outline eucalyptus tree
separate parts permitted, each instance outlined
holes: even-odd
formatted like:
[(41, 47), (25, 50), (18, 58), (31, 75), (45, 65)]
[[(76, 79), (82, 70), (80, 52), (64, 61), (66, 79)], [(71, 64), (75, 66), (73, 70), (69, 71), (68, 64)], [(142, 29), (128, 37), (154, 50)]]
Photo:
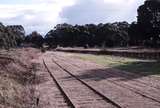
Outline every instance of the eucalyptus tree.
[(33, 31), (32, 33), (26, 36), (25, 41), (28, 43), (30, 43), (34, 45), (34, 46), (39, 48), (43, 46), (44, 41), (44, 37), (43, 39), (42, 35), (40, 35), (37, 31)]
[(129, 28), (128, 32), (130, 40), (129, 38), (129, 44), (132, 46), (138, 46), (143, 45), (143, 40), (144, 40), (141, 34), (140, 28), (138, 24), (136, 23), (138, 22), (132, 22), (132, 23)]
[(95, 24), (77, 25), (72, 25), (64, 23), (65, 24), (59, 24), (54, 27), (55, 28), (51, 30), (46, 34), (45, 39), (46, 42), (51, 48), (59, 46), (66, 47), (77, 47), (75, 46), (87, 48), (88, 47), (92, 47), (99, 46), (97, 47), (104, 46), (109, 46), (107, 47), (116, 46), (126, 46), (129, 40), (128, 33), (129, 24), (126, 22), (117, 22), (115, 23), (111, 23), (101, 24), (95, 25)]
[(13, 41), (14, 39), (14, 43), (16, 46), (20, 46), (24, 41), (25, 37), (25, 31), (23, 27), (24, 26), (18, 25), (9, 25), (11, 26), (7, 26), (6, 28), (9, 33), (10, 36)]
[(20, 25), (5, 26), (1, 23), (0, 24), (0, 47), (3, 48), (8, 49), (12, 47), (14, 47), (21, 46), (19, 45), (23, 42), (25, 34), (24, 28)]
[(146, 0), (144, 4), (139, 7), (138, 12), (138, 22), (137, 22), (139, 26), (139, 30), (141, 31), (140, 34), (141, 35), (143, 40), (145, 41), (143, 42), (150, 41), (151, 41), (153, 45), (154, 46), (158, 46), (158, 43), (160, 46), (160, 0)]

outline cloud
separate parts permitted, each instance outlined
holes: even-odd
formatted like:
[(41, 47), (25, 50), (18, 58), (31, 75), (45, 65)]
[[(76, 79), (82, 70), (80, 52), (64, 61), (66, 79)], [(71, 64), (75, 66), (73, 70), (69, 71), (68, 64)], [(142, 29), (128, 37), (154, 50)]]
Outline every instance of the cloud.
[(12, 0), (15, 2), (13, 3), (9, 2), (11, 3), (0, 4), (0, 21), (7, 25), (16, 24), (20, 24), (24, 26), (27, 32), (28, 33), (29, 33), (34, 30), (36, 30), (41, 33), (44, 34), (47, 32), (56, 25), (56, 24), (65, 22), (73, 24), (97, 23), (102, 23), (118, 21), (123, 21), (125, 20), (130, 22), (136, 20), (136, 11), (139, 5), (143, 3), (144, 0), (27, 0), (27, 2), (23, 1), (25, 2), (16, 3), (16, 1), (21, 1), (19, 0)]
[(1, 4), (0, 7), (0, 21), (8, 25), (15, 24), (20, 24), (24, 26), (27, 32), (28, 33), (29, 33), (34, 30), (38, 30), (37, 31), (42, 33), (43, 34), (48, 31), (49, 31), (49, 29), (53, 28), (54, 25), (58, 23), (65, 22), (65, 18), (61, 18), (59, 15), (59, 14), (63, 9), (65, 7), (70, 6), (74, 4), (74, 1), (72, 0), (68, 0), (68, 2), (63, 2), (66, 0), (34, 0), (29, 4)]
[(71, 7), (67, 8), (61, 13), (61, 17), (66, 18), (68, 22), (74, 24), (78, 23), (82, 24), (89, 23), (103, 23), (108, 22), (123, 21), (125, 20), (131, 22), (136, 20), (137, 10), (138, 6), (143, 3), (144, 0), (140, 1), (141, 0), (78, 0), (76, 4)]

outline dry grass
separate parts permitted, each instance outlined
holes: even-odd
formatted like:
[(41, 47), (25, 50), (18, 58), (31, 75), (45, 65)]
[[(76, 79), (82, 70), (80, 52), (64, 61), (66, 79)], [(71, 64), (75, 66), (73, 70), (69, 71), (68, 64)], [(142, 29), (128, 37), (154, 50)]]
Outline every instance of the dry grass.
[(114, 68), (129, 72), (138, 73), (148, 75), (158, 75), (159, 77), (160, 73), (160, 62), (155, 60), (151, 60), (137, 59), (130, 58), (124, 57), (113, 56), (105, 55), (100, 55), (84, 54), (73, 54), (73, 57), (79, 58), (84, 60), (88, 60), (96, 63), (110, 68)]
[(34, 49), (14, 49), (9, 51), (1, 50), (0, 53), (0, 95), (0, 108), (34, 108), (35, 106), (35, 99), (34, 94), (35, 90), (34, 86), (35, 78), (35, 72), (34, 74), (35, 65), (32, 65), (31, 60), (37, 56), (38, 51)]

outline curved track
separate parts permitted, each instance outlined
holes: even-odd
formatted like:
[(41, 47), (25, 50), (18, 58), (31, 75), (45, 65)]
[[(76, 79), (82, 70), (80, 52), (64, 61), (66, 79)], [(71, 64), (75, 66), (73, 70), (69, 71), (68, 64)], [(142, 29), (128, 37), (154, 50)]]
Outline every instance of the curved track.
[[(58, 67), (55, 69), (51, 69), (43, 59), (43, 62), (46, 68), (53, 80), (57, 85), (59, 89), (64, 96), (67, 101), (66, 102), (73, 108), (79, 108), (83, 107), (86, 108), (90, 107), (101, 108), (122, 108), (121, 106), (113, 101), (96, 90), (86, 83), (80, 79), (64, 68), (58, 63), (53, 59), (52, 58), (52, 62), (54, 66), (54, 67)], [(64, 77), (68, 77), (70, 78), (68, 80), (64, 79)], [(58, 70), (60, 71), (55, 71), (53, 70)], [(62, 76), (64, 76), (63, 77), (59, 77)], [(77, 95), (78, 92), (78, 97)], [(65, 75), (62, 75), (63, 74)], [(67, 86), (69, 87), (66, 87)]]
[(48, 72), (52, 79), (53, 79), (54, 83), (56, 83), (57, 86), (61, 93), (64, 97), (66, 101), (66, 102), (70, 108), (75, 108), (74, 104), (72, 102), (65, 92), (64, 91), (60, 85), (55, 77), (54, 77), (49, 69), (46, 64), (44, 60), (43, 59), (43, 63)]
[[(130, 90), (131, 91), (132, 91), (137, 94), (141, 95), (143, 97), (148, 98), (159, 103), (160, 103), (160, 96), (154, 95), (153, 96), (154, 92), (153, 94), (154, 91), (156, 91), (155, 94), (156, 92), (160, 91), (160, 88), (150, 85), (149, 84), (144, 82), (141, 80), (136, 80), (132, 81), (133, 85), (129, 84), (130, 83), (124, 82), (126, 83), (120, 83), (116, 81), (107, 79), (107, 81), (112, 83), (116, 85)], [(137, 75), (135, 74), (125, 72), (121, 72), (117, 73), (115, 72), (109, 73), (109, 72), (105, 74), (109, 77), (115, 77), (115, 75), (124, 76), (127, 78), (134, 77), (132, 76)], [(136, 88), (136, 87), (137, 86), (143, 86), (147, 86), (153, 89), (153, 91), (152, 93), (152, 94), (148, 92), (142, 91)], [(71, 66), (73, 67), (73, 66), (80, 70), (81, 70), (82, 67), (79, 67), (79, 66), (75, 64), (70, 62), (70, 63), (67, 64)], [(62, 58), (65, 58), (61, 56), (61, 58), (57, 58), (55, 54), (54, 56), (55, 58), (59, 59), (64, 62), (65, 62), (65, 59)], [(135, 87), (134, 85), (135, 85), (136, 85)]]
[[(140, 106), (142, 105), (146, 108), (151, 107), (157, 108), (157, 105), (158, 107), (160, 102), (159, 99), (159, 88), (156, 87), (151, 85), (150, 86), (148, 82), (143, 83), (143, 81), (138, 79), (139, 80), (132, 80), (125, 82), (122, 81), (120, 82), (116, 80), (112, 79), (113, 77), (114, 79), (114, 74), (120, 75), (115, 72), (111, 74), (110, 72), (105, 72), (105, 76), (107, 76), (111, 77), (111, 80), (110, 78), (104, 79), (106, 80), (100, 82), (96, 82), (93, 80), (89, 80), (89, 77), (94, 76), (92, 75), (91, 74), (85, 81), (84, 77), (81, 77), (81, 75), (87, 75), (83, 72), (85, 72), (85, 67), (87, 71), (88, 70), (88, 66), (87, 65), (86, 67), (84, 62), (80, 63), (75, 60), (72, 61), (72, 59), (62, 57), (61, 55), (56, 55), (52, 53), (53, 54), (55, 59), (54, 62), (58, 62), (61, 67), (72, 75), (79, 78), (84, 82), (92, 87), (113, 101), (117, 103), (122, 107), (126, 107), (130, 108), (131, 107), (135, 108), (137, 106), (131, 105), (133, 104), (129, 102), (135, 102), (139, 103), (136, 105)], [(108, 89), (109, 87), (110, 86), (118, 90), (124, 90), (122, 91), (118, 91), (124, 93), (126, 92), (126, 95), (120, 95), (123, 96), (119, 99), (115, 99), (114, 97), (116, 96), (118, 98), (119, 98), (117, 92), (114, 94), (113, 92), (113, 99), (109, 94), (112, 93), (112, 89)], [(124, 96), (130, 97), (134, 99), (132, 100), (126, 100)], [(98, 76), (95, 77), (103, 77), (103, 75), (99, 76), (97, 73)], [(150, 101), (153, 105), (153, 106), (150, 104), (151, 105), (147, 104), (148, 103), (150, 103)], [(111, 90), (111, 91), (106, 91), (106, 92), (103, 90)], [(100, 84), (104, 86), (104, 87), (98, 85)], [(130, 103), (125, 103), (125, 101), (127, 101)], [(131, 76), (127, 74), (127, 77)], [(146, 86), (146, 91), (144, 87)], [(124, 75), (125, 75), (125, 73), (121, 74)], [(104, 94), (106, 93), (110, 93), (108, 94)], [(143, 89), (143, 90), (140, 89), (144, 88)], [(88, 65), (91, 66), (93, 65)], [(108, 87), (106, 86), (109, 85)], [(96, 86), (97, 84), (97, 88)], [(152, 90), (153, 88), (153, 92)], [(114, 90), (113, 91), (114, 93)], [(120, 102), (121, 101), (123, 102)]]

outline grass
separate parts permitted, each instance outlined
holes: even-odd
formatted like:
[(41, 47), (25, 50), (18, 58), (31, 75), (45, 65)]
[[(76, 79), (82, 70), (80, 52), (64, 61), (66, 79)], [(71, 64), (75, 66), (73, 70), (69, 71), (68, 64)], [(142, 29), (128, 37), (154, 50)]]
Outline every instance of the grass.
[(24, 104), (22, 100), (21, 102), (21, 97), (20, 97), (22, 92), (24, 88), (19, 84), (15, 81), (11, 79), (6, 77), (6, 78), (2, 76), (0, 76), (0, 105), (4, 107), (21, 108)]
[(139, 73), (147, 75), (160, 75), (160, 62), (155, 60), (146, 60), (130, 58), (114, 56), (104, 55), (99, 55), (83, 54), (74, 54), (74, 57), (79, 58), (83, 60), (88, 60), (104, 66), (111, 68), (119, 69), (124, 71), (136, 73)]
[[(28, 51), (23, 51), (17, 49), (15, 50), (6, 51), (4, 50), (0, 50), (0, 108), (32, 108), (35, 104), (34, 93), (35, 89), (33, 85), (32, 86), (31, 78), (35, 77), (34, 76), (32, 73), (33, 68), (29, 60), (31, 60), (31, 56), (30, 58), (28, 54)], [(26, 56), (27, 54), (28, 56)], [(12, 59), (9, 59), (10, 58)]]

